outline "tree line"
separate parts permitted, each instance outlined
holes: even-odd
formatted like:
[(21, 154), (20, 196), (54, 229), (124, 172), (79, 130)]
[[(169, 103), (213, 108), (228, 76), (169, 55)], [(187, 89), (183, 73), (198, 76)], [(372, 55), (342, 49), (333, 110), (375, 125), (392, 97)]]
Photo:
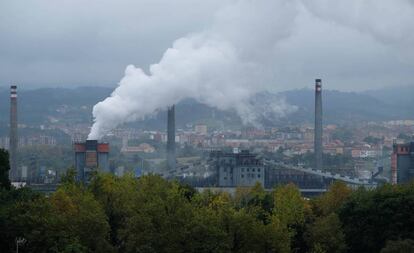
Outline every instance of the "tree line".
[[(15, 189), (0, 175), (0, 252), (16, 252), (16, 238), (25, 238), (18, 252), (314, 252), (414, 252), (414, 213), (414, 184), (393, 186), (386, 185), (374, 190), (360, 189), (352, 190), (340, 182), (333, 183), (326, 193), (316, 198), (306, 199), (302, 197), (298, 188), (292, 184), (277, 186), (270, 192), (264, 190), (259, 184), (251, 188), (238, 188), (233, 195), (222, 192), (207, 191), (200, 193), (190, 186), (167, 180), (155, 175), (149, 175), (137, 179), (130, 175), (116, 177), (110, 174), (95, 174), (88, 186), (75, 182), (73, 171), (67, 173), (57, 191), (49, 195), (34, 192), (27, 188)], [(0, 152), (0, 162), (5, 164), (4, 153)]]

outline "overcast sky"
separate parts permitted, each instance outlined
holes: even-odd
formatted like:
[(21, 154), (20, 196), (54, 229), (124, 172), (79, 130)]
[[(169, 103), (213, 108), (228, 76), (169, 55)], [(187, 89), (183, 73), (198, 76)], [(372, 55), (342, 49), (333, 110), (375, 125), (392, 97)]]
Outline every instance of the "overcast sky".
[[(171, 47), (176, 39), (210, 29), (218, 24), (224, 26), (232, 21), (232, 16), (221, 18), (227, 5), (235, 0), (92, 0), (1, 0), (0, 5), (0, 87), (15, 83), (21, 87), (28, 88), (44, 86), (69, 86), (98, 85), (115, 87), (122, 78), (127, 65), (132, 64), (148, 72), (150, 64), (159, 62), (167, 48)], [(328, 88), (344, 90), (361, 90), (392, 86), (413, 85), (414, 61), (414, 6), (410, 0), (383, 1), (379, 0), (330, 1), (324, 0), (292, 1), (298, 3), (293, 12), (290, 7), (274, 10), (275, 15), (287, 15), (289, 29), (272, 48), (271, 59), (265, 58), (273, 71), (276, 90), (307, 87), (312, 87), (313, 79), (321, 77)], [(251, 31), (240, 24), (230, 28), (237, 29), (237, 39), (247, 43), (254, 42), (261, 48), (261, 40), (251, 40)], [(254, 29), (268, 31), (267, 22), (256, 22)]]

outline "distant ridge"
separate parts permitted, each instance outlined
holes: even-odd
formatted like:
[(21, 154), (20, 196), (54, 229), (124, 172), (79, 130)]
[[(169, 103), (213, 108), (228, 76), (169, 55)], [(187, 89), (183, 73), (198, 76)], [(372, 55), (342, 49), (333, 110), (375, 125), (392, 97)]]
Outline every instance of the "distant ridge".
[[(411, 108), (414, 100), (414, 88), (408, 87), (399, 89), (388, 88), (379, 90), (360, 92), (346, 92), (327, 90), (323, 91), (324, 123), (345, 123), (355, 121), (373, 121), (414, 118)], [(20, 90), (19, 95), (19, 123), (37, 125), (49, 122), (51, 117), (68, 124), (79, 123), (90, 123), (92, 118), (91, 112), (94, 105), (111, 94), (113, 88), (103, 87), (80, 87), (76, 88), (44, 88), (29, 90)], [(183, 127), (187, 124), (197, 122), (205, 123), (217, 127), (223, 126), (230, 127), (238, 127), (241, 123), (240, 118), (232, 111), (221, 111), (199, 103), (191, 99), (187, 99), (177, 104), (176, 115), (178, 128)], [(279, 120), (264, 120), (263, 125), (293, 124), (313, 121), (314, 99), (313, 89), (296, 89), (275, 94), (269, 93), (260, 94), (259, 97), (265, 95), (266, 99), (276, 99), (285, 98), (287, 103), (298, 106), (298, 110)], [(9, 103), (8, 89), (0, 89), (0, 123), (2, 127), (6, 127), (8, 123)], [(143, 121), (132, 124), (151, 129), (164, 129), (166, 124), (164, 112), (158, 114)]]

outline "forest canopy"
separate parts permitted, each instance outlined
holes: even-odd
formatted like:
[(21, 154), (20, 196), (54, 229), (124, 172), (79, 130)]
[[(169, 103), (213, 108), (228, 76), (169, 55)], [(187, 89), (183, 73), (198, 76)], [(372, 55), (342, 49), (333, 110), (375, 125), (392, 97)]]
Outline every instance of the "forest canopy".
[(34, 192), (27, 188), (15, 189), (3, 188), (0, 192), (0, 252), (15, 252), (15, 238), (24, 238), (26, 242), (19, 247), (19, 252), (381, 252), (410, 252), (403, 249), (414, 250), (414, 233), (412, 229), (414, 225), (414, 184), (393, 186), (387, 185), (375, 190), (358, 189), (353, 191), (343, 183), (335, 182), (326, 193), (316, 198), (306, 199), (302, 197), (298, 188), (292, 184), (278, 186), (270, 192), (264, 190), (259, 184), (251, 188), (238, 188), (234, 194), (207, 191), (200, 193), (190, 186), (165, 180), (158, 176), (150, 175), (137, 179), (129, 175), (118, 177), (108, 174), (96, 174), (88, 185), (80, 184), (73, 180), (73, 175), (67, 175), (56, 192), (48, 196)]

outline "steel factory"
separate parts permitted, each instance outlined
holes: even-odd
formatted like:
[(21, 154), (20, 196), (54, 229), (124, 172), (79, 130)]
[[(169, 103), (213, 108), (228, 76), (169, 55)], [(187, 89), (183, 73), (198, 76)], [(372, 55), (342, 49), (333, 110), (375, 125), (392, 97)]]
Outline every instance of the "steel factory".
[(83, 143), (74, 143), (75, 161), (75, 167), (77, 174), (77, 180), (83, 182), (88, 182), (90, 178), (93, 173), (103, 172), (110, 173), (109, 164), (109, 143), (100, 143), (96, 140), (88, 140)]
[[(165, 170), (156, 170), (149, 172), (162, 175), (164, 177), (185, 180), (198, 177), (197, 181), (192, 181), (194, 186), (219, 187), (227, 187), (252, 186), (259, 183), (267, 188), (271, 188), (278, 184), (293, 182), (303, 188), (310, 188), (323, 189), (334, 180), (342, 180), (351, 185), (360, 185), (375, 187), (380, 180), (382, 170), (374, 171), (370, 178), (359, 179), (346, 174), (342, 175), (335, 172), (323, 164), (324, 154), (330, 150), (324, 150), (324, 136), (322, 90), (322, 79), (315, 79), (314, 102), (314, 124), (313, 133), (309, 133), (307, 137), (313, 145), (312, 149), (314, 162), (311, 168), (305, 168), (302, 164), (286, 165), (281, 162), (264, 158), (260, 152), (234, 147), (232, 152), (219, 149), (227, 144), (232, 145), (230, 141), (216, 145), (220, 148), (207, 148), (203, 150), (209, 157), (193, 162), (187, 162), (177, 158), (177, 144), (181, 143), (176, 131), (176, 106), (172, 105), (167, 108), (167, 120), (165, 142)], [(124, 175), (124, 166), (114, 167), (110, 159), (110, 143), (96, 140), (73, 141), (73, 165), (76, 171), (76, 179), (81, 182), (88, 183), (92, 175), (103, 172), (108, 173), (113, 173), (119, 176)], [(14, 182), (23, 182), (38, 184), (44, 181), (38, 179), (39, 170), (36, 166), (36, 159), (32, 157), (30, 167), (24, 166), (19, 167), (17, 158), (19, 154), (18, 121), (17, 86), (13, 84), (10, 88), (10, 129), (9, 133), (10, 179)], [(406, 144), (394, 144), (391, 165), (392, 173), (391, 182), (395, 184), (407, 182), (414, 178), (413, 142)], [(128, 145), (128, 136), (122, 135), (122, 152), (127, 152), (129, 159), (135, 159), (133, 153), (138, 152), (152, 153), (156, 149), (148, 143), (141, 143), (133, 149)], [(204, 138), (208, 133), (207, 126), (199, 124), (195, 126), (195, 135)], [(132, 170), (138, 175), (143, 173), (144, 158), (140, 158), (141, 166)], [(162, 141), (162, 136), (154, 135), (153, 140)], [(219, 143), (220, 138), (213, 140)]]

